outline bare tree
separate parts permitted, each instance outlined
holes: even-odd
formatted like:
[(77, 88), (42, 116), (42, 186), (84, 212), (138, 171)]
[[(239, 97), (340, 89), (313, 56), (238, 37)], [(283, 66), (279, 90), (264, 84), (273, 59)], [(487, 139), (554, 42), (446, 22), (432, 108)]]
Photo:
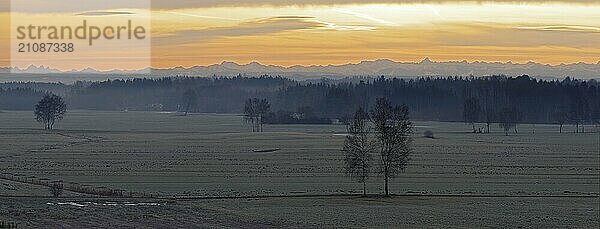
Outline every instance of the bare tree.
[(405, 170), (409, 160), (409, 157), (412, 152), (412, 146), (411, 148), (412, 139), (411, 135), (413, 126), (409, 116), (409, 110), (406, 105), (398, 106), (392, 106), (387, 98), (378, 98), (374, 108), (371, 112), (371, 119), (374, 125), (376, 136), (380, 149), (381, 162), (380, 174), (383, 176), (385, 184), (385, 195), (389, 195), (389, 179), (393, 178)]
[(254, 122), (255, 122), (255, 113), (256, 115), (255, 107), (253, 103), (253, 99), (249, 99), (245, 101), (244, 110), (244, 119), (251, 124), (252, 132), (256, 132), (255, 128), (256, 126)]
[(562, 133), (563, 125), (569, 120), (568, 113), (564, 111), (559, 109), (552, 113), (551, 117), (554, 122), (559, 125), (559, 133)]
[(518, 120), (520, 120), (519, 114), (516, 110), (515, 108), (510, 108), (509, 107), (502, 109), (502, 110), (498, 115), (499, 126), (504, 130), (506, 136), (508, 136), (509, 131), (514, 128), (515, 129), (515, 133), (518, 133), (517, 128), (516, 130), (517, 126)]
[(482, 85), (478, 91), (477, 98), (481, 99), (481, 117), (486, 125), (486, 129), (485, 133), (491, 133), (491, 125), (496, 122), (496, 102), (498, 99), (498, 89), (495, 88), (488, 85)]
[(184, 116), (185, 115), (187, 116), (191, 109), (194, 109), (197, 105), (197, 94), (195, 90), (191, 89), (187, 89), (183, 94), (183, 100), (185, 112)]
[(54, 182), (49, 185), (49, 192), (55, 197), (60, 197), (62, 195), (64, 187), (62, 183), (63, 182)]
[(263, 118), (270, 112), (271, 106), (267, 99), (259, 99), (256, 105), (257, 107), (257, 116), (259, 128), (259, 132), (263, 132)]
[(372, 159), (371, 153), (375, 150), (375, 143), (370, 134), (370, 128), (368, 125), (368, 115), (362, 108), (358, 108), (354, 116), (350, 121), (348, 127), (348, 135), (345, 140), (343, 150), (345, 153), (345, 159), (346, 173), (354, 177), (359, 182), (363, 183), (363, 196), (367, 196), (366, 186), (366, 182), (370, 175), (370, 171)]
[(484, 117), (486, 125), (487, 130), (486, 133), (490, 133), (490, 128), (491, 124), (495, 123), (497, 118), (496, 116), (497, 116), (494, 110), (494, 109), (487, 105), (484, 111)]
[(270, 112), (271, 106), (267, 99), (262, 99), (254, 98), (246, 100), (244, 108), (245, 119), (250, 122), (251, 122), (252, 126), (252, 132), (263, 132), (263, 117), (267, 115)]
[(589, 104), (588, 99), (582, 96), (578, 96), (574, 98), (573, 99), (570, 110), (569, 115), (570, 119), (576, 126), (576, 133), (585, 133), (585, 123), (587, 119), (588, 121), (591, 115), (590, 105)]
[(596, 127), (600, 128), (600, 105), (598, 105), (598, 107), (593, 111), (592, 116), (592, 121), (596, 126)]
[(466, 98), (464, 102), (463, 117), (465, 123), (470, 124), (472, 125), (473, 133), (477, 132), (476, 131), (475, 124), (479, 119), (481, 109), (479, 103), (477, 99), (470, 97), (472, 98)]
[(53, 129), (54, 125), (58, 120), (62, 120), (66, 111), (66, 105), (61, 97), (50, 93), (47, 93), (35, 106), (34, 113), (38, 122), (44, 124), (45, 129), (49, 130)]

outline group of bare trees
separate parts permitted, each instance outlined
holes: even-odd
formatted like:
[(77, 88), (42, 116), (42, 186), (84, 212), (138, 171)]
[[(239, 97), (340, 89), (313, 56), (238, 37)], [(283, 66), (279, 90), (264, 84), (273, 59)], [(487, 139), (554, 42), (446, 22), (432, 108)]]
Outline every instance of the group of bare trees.
[(63, 194), (64, 186), (62, 183), (63, 182), (55, 182), (51, 184), (50, 184), (48, 188), (48, 191), (55, 197), (59, 197)]
[[(497, 122), (507, 136), (512, 129), (516, 133), (518, 133), (518, 125), (523, 119), (523, 113), (515, 106), (507, 106), (500, 109), (496, 109), (481, 105), (478, 98), (469, 97), (464, 99), (463, 108), (463, 121), (472, 126), (473, 133), (477, 132), (475, 125), (477, 122), (484, 121), (487, 125), (487, 129), (486, 133), (490, 133), (490, 125)], [(563, 133), (563, 126), (568, 123), (572, 123), (576, 128), (576, 133), (585, 132), (585, 123), (599, 125), (600, 121), (600, 110), (598, 109), (594, 110), (590, 109), (588, 103), (584, 100), (575, 100), (570, 108), (560, 107), (555, 109), (549, 116), (552, 121), (559, 126), (559, 132)], [(493, 110), (499, 110), (496, 112)]]
[(521, 113), (514, 107), (506, 107), (501, 110), (498, 114), (497, 119), (499, 125), (503, 130), (504, 132), (507, 137), (511, 129), (514, 129), (515, 134), (519, 133), (518, 132), (518, 123), (520, 122), (521, 118)]
[(366, 182), (371, 175), (372, 171), (373, 154), (379, 153), (379, 169), (378, 174), (383, 178), (385, 195), (389, 195), (389, 181), (400, 173), (404, 171), (408, 163), (412, 149), (411, 145), (412, 141), (411, 135), (413, 126), (409, 116), (409, 108), (405, 105), (397, 106), (393, 106), (387, 98), (378, 98), (373, 108), (370, 113), (365, 112), (362, 108), (358, 108), (348, 125), (348, 134), (344, 143), (343, 150), (345, 153), (345, 161), (346, 173), (350, 175), (359, 182), (363, 183), (363, 195), (367, 195)]
[(462, 120), (472, 127), (477, 123), (486, 123), (487, 131), (475, 128), (475, 132), (490, 133), (490, 125), (497, 124), (507, 135), (512, 129), (517, 133), (519, 123), (554, 123), (558, 125), (557, 131), (562, 133), (564, 124), (571, 124), (576, 128), (575, 132), (585, 132), (585, 126), (600, 122), (600, 84), (595, 80), (586, 81), (574, 79), (568, 77), (561, 81), (547, 81), (536, 79), (525, 75), (518, 77), (492, 77), (472, 78), (460, 88), (461, 92), (457, 94), (461, 96), (462, 108)]
[(247, 100), (246, 101), (244, 107), (244, 117), (247, 122), (251, 124), (252, 128), (252, 132), (263, 132), (263, 119), (271, 110), (271, 105), (267, 99), (252, 98)]
[[(497, 122), (499, 126), (507, 136), (512, 129), (514, 132), (518, 133), (517, 125), (522, 120), (522, 115), (515, 106), (509, 106), (499, 109), (495, 109), (488, 106), (482, 106), (477, 98), (472, 97), (468, 97), (464, 99), (463, 112), (463, 118), (464, 122), (472, 126), (473, 133), (490, 133), (490, 125)], [(486, 130), (476, 129), (476, 123), (481, 121), (485, 122), (486, 126)]]

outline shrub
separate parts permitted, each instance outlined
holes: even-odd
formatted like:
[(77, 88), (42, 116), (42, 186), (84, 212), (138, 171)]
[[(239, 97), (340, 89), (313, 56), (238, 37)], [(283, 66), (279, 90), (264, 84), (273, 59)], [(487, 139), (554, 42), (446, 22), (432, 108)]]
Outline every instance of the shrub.
[(62, 195), (63, 191), (63, 185), (59, 183), (54, 183), (49, 186), (49, 192), (55, 197), (60, 197)]
[(435, 137), (433, 132), (429, 130), (428, 130), (426, 131), (425, 131), (423, 135), (425, 138), (429, 138), (434, 139)]

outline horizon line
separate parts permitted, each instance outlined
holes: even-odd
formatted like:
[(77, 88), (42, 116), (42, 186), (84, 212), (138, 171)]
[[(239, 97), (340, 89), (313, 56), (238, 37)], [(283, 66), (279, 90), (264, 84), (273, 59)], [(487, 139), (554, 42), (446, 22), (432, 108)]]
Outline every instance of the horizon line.
[(400, 61), (389, 58), (366, 59), (358, 62), (349, 62), (337, 64), (318, 64), (304, 65), (300, 64), (286, 65), (263, 63), (257, 60), (253, 60), (248, 62), (240, 62), (225, 60), (216, 63), (192, 65), (181, 65), (166, 67), (159, 67), (151, 66), (139, 69), (115, 69), (101, 70), (93, 68), (89, 66), (84, 68), (63, 69), (55, 68), (51, 66), (31, 64), (25, 68), (21, 68), (16, 66), (0, 66), (0, 68), (11, 69), (25, 70), (31, 67), (39, 68), (42, 67), (52, 70), (56, 70), (65, 73), (76, 71), (78, 72), (86, 70), (92, 70), (100, 72), (121, 71), (142, 71), (148, 68), (158, 70), (170, 70), (179, 68), (188, 69), (196, 67), (207, 67), (232, 63), (241, 66), (246, 66), (252, 64), (258, 64), (262, 66), (271, 67), (287, 68), (300, 67), (310, 68), (311, 67), (337, 67), (351, 65), (356, 65), (367, 62), (388, 61), (399, 64), (422, 64), (426, 62), (435, 64), (456, 63), (476, 64), (476, 63), (499, 64), (507, 64), (518, 65), (535, 64), (552, 67), (581, 64), (594, 65), (600, 65), (600, 59), (596, 62), (589, 62), (583, 61), (554, 64), (538, 62), (532, 60), (526, 61), (491, 61), (479, 60), (469, 61), (465, 59), (459, 60), (435, 61), (428, 57), (424, 57), (421, 61)]

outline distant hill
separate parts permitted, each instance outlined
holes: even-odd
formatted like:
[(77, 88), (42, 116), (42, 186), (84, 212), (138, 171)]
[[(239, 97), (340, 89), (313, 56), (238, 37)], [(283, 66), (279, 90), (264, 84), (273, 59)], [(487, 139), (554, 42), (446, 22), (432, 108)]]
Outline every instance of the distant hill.
[[(264, 65), (257, 62), (253, 62), (246, 64), (240, 64), (232, 62), (224, 62), (207, 66), (179, 67), (164, 69), (151, 69), (150, 74), (141, 72), (148, 72), (148, 68), (141, 71), (131, 71), (115, 70), (102, 72), (91, 68), (79, 71), (75, 70), (63, 72), (43, 66), (37, 67), (31, 66), (26, 69), (12, 69), (13, 72), (34, 74), (45, 73), (59, 74), (61, 78), (68, 77), (63, 74), (73, 74), (73, 76), (84, 76), (92, 74), (105, 74), (111, 76), (108, 78), (135, 77), (193, 76), (235, 76), (240, 74), (247, 76), (270, 75), (277, 75), (298, 80), (310, 80), (319, 79), (324, 77), (336, 79), (355, 76), (377, 77), (383, 75), (397, 77), (446, 76), (479, 76), (502, 75), (510, 76), (529, 75), (533, 77), (549, 79), (554, 78), (562, 79), (568, 76), (575, 78), (585, 79), (600, 78), (600, 62), (595, 64), (579, 63), (570, 64), (550, 65), (531, 62), (525, 64), (492, 62), (470, 62), (465, 61), (435, 62), (427, 58), (420, 62), (397, 62), (385, 59), (372, 61), (365, 61), (355, 64), (317, 66), (295, 66), (287, 67), (272, 65)], [(30, 75), (26, 78), (36, 78)], [(95, 79), (104, 77), (95, 76)]]
[(466, 61), (456, 62), (434, 62), (427, 58), (418, 63), (397, 62), (389, 60), (363, 61), (357, 64), (317, 66), (299, 66), (285, 67), (270, 65), (263, 65), (256, 62), (242, 65), (230, 62), (206, 66), (198, 66), (187, 68), (153, 69), (151, 74), (160, 75), (199, 75), (203, 76), (220, 75), (232, 76), (237, 74), (256, 75), (279, 75), (296, 79), (312, 79), (324, 77), (337, 78), (352, 76), (386, 76), (409, 77), (432, 76), (478, 76), (501, 75), (513, 76), (526, 75), (542, 78), (563, 78), (567, 76), (585, 79), (600, 78), (600, 62), (595, 64), (578, 63), (574, 64), (547, 65), (531, 62), (525, 64), (503, 63), (474, 62), (470, 63)]

